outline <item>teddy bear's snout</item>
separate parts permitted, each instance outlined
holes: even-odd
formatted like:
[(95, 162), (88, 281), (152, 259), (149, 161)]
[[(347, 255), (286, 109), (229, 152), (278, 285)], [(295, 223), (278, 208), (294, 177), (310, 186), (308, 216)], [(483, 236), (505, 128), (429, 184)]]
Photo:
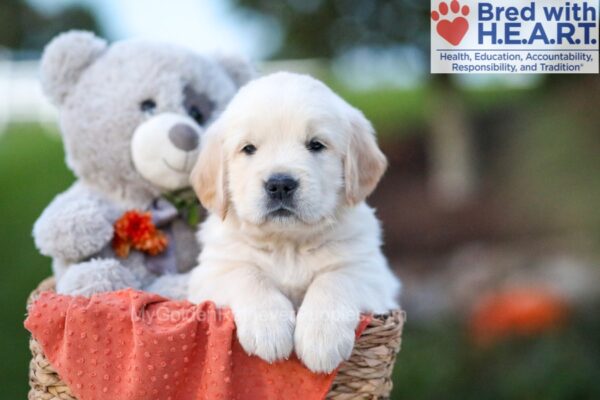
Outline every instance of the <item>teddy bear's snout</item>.
[(173, 145), (179, 149), (187, 152), (192, 151), (197, 149), (199, 142), (199, 136), (195, 129), (189, 125), (184, 123), (178, 123), (169, 130), (168, 136), (170, 140)]

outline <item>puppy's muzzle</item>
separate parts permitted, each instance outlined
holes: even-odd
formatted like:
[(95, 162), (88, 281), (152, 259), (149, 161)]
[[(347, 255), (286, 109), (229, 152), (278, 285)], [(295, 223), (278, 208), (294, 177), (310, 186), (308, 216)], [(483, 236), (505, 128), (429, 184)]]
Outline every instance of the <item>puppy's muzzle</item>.
[(271, 200), (283, 203), (287, 203), (294, 198), (293, 197), (299, 185), (299, 181), (286, 174), (274, 174), (265, 182), (264, 189)]

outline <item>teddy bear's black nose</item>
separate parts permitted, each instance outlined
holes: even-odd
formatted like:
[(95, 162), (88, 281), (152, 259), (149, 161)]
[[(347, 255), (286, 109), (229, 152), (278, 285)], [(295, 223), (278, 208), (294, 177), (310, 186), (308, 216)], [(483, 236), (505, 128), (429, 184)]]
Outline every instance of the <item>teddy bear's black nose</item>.
[(199, 136), (195, 130), (190, 125), (182, 123), (178, 123), (172, 127), (169, 131), (169, 138), (173, 145), (179, 149), (185, 151), (191, 151), (195, 150), (198, 146), (199, 142)]

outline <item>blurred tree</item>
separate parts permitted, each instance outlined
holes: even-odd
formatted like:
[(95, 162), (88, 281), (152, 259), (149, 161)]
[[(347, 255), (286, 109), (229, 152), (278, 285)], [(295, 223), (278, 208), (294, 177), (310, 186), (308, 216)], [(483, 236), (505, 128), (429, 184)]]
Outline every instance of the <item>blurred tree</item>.
[(478, 190), (478, 182), (477, 163), (478, 159), (475, 138), (468, 111), (461, 92), (454, 87), (449, 79), (448, 75), (436, 75), (433, 84), (433, 95), (430, 100), (430, 130), (427, 140), (427, 148), (429, 163), (428, 182), (432, 199), (438, 207), (449, 209), (458, 208), (474, 200)]
[(276, 58), (311, 58), (316, 57), (329, 58), (339, 55), (352, 48), (363, 46), (392, 46), (402, 43), (417, 45), (425, 51), (429, 50), (429, 4), (420, 0), (232, 0), (241, 7), (273, 18), (280, 23), (283, 31), (283, 45), (275, 55)]
[[(428, 57), (430, 42), (430, 3), (422, 0), (234, 0), (240, 7), (275, 19), (281, 25), (284, 45), (274, 54), (275, 58), (332, 58), (358, 47), (390, 47), (400, 45), (412, 45), (422, 50), (424, 57)], [(428, 138), (429, 176), (432, 198), (438, 205), (449, 208), (459, 207), (472, 200), (477, 191), (476, 154), (472, 131), (461, 94), (453, 86), (447, 76), (439, 75), (433, 79), (433, 98), (430, 105), (431, 119), (431, 133)]]
[(96, 32), (100, 31), (99, 25), (94, 15), (89, 9), (82, 6), (75, 5), (64, 8), (58, 12), (48, 15), (39, 11), (24, 0), (1, 0), (0, 5), (0, 46), (15, 50), (39, 50), (54, 36), (63, 31), (71, 29), (83, 29)]

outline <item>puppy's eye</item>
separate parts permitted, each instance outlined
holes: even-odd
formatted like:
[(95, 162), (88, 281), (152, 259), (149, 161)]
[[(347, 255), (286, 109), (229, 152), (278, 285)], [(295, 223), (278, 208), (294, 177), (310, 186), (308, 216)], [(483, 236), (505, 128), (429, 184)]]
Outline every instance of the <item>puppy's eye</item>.
[(312, 152), (319, 152), (325, 149), (326, 147), (323, 143), (315, 139), (313, 139), (306, 145), (307, 149)]
[(195, 106), (191, 106), (188, 112), (188, 113), (192, 119), (194, 119), (195, 122), (200, 125), (203, 125), (206, 120), (206, 119), (204, 115), (199, 109), (199, 108)]
[(242, 148), (242, 152), (248, 155), (250, 155), (254, 154), (257, 150), (257, 149), (254, 145), (250, 144), (248, 144)]
[(146, 99), (140, 103), (140, 109), (142, 112), (152, 114), (155, 110), (157, 106), (156, 102), (152, 99)]

